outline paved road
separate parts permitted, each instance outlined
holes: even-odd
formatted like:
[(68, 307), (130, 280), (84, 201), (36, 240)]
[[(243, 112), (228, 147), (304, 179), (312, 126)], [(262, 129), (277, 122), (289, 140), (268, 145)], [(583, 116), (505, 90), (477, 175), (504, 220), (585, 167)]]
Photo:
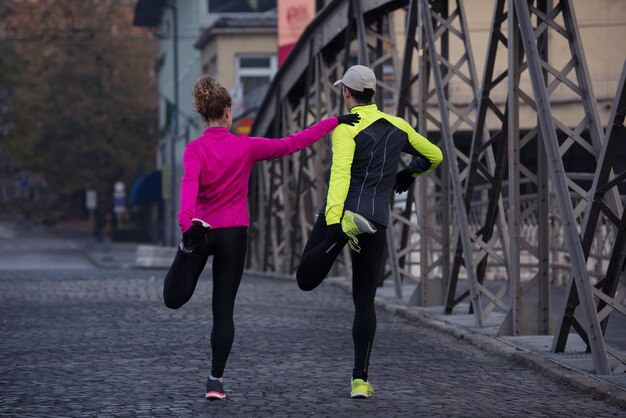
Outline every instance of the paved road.
[(311, 293), (300, 292), (292, 281), (245, 277), (239, 293), (236, 311), (237, 334), (225, 377), (230, 397), (225, 403), (204, 401), (204, 384), (209, 370), (210, 276), (203, 277), (192, 300), (179, 311), (166, 310), (161, 301), (161, 271), (131, 270), (24, 270), (0, 272), (0, 416), (298, 416), (519, 416), (624, 416), (626, 411), (589, 398), (538, 373), (486, 353), (453, 338), (419, 326), (404, 319), (379, 311), (379, 330), (374, 346), (370, 371), (377, 393), (371, 400), (349, 400), (349, 385), (352, 357), (351, 327), (352, 309), (349, 295), (335, 286), (325, 285)]

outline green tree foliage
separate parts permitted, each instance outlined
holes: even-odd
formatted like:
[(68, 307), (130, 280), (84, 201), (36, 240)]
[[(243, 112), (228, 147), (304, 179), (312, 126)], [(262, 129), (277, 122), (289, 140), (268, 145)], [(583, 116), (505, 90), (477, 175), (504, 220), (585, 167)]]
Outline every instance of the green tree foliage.
[(0, 21), (0, 98), (5, 91), (8, 103), (4, 114), (0, 108), (0, 152), (9, 160), (12, 173), (33, 173), (43, 179), (44, 197), (32, 204), (39, 205), (40, 213), (53, 212), (73, 217), (83, 211), (85, 189), (97, 189), (100, 207), (110, 208), (113, 184), (120, 179), (129, 187), (142, 172), (153, 168), (157, 144), (156, 89), (153, 68), (157, 47), (149, 33), (132, 26), (133, 2), (117, 0), (3, 0)]

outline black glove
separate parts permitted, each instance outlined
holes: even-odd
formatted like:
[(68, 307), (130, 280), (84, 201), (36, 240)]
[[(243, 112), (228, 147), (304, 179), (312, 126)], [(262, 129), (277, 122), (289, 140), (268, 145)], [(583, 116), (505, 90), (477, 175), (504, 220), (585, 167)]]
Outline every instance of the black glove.
[(408, 190), (415, 179), (411, 173), (407, 169), (403, 169), (396, 174), (396, 178), (394, 186), (395, 193), (402, 193)]
[(192, 226), (185, 232), (183, 234), (183, 244), (186, 248), (195, 249), (199, 243), (206, 239), (207, 228), (203, 227), (200, 221), (194, 221)]
[(346, 124), (352, 126), (360, 122), (360, 117), (357, 112), (353, 114), (349, 114), (345, 115), (337, 116), (338, 124)]
[(327, 225), (327, 235), (330, 240), (336, 242), (348, 241), (348, 237), (343, 231), (341, 225), (341, 223), (334, 223), (336, 224)]

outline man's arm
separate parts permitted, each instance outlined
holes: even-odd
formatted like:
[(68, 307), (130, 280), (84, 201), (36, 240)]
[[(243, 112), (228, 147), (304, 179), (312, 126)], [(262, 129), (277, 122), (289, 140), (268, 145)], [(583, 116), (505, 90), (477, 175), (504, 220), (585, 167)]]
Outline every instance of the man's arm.
[(402, 128), (407, 134), (408, 140), (403, 151), (416, 156), (405, 169), (399, 171), (396, 175), (396, 180), (394, 186), (394, 190), (398, 193), (402, 193), (408, 190), (416, 177), (432, 170), (438, 166), (443, 159), (441, 150), (413, 129), (406, 121), (402, 121)]
[(406, 168), (414, 177), (431, 171), (439, 165), (443, 159), (443, 155), (439, 147), (438, 147), (417, 132), (407, 123), (404, 130), (406, 131), (411, 148), (415, 151), (410, 153), (416, 157)]
[(352, 133), (352, 130), (344, 125), (339, 125), (332, 134), (332, 161), (326, 206), (325, 216), (327, 225), (336, 224), (340, 222), (343, 214), (345, 201), (349, 190), (351, 175), (351, 167), (356, 146)]

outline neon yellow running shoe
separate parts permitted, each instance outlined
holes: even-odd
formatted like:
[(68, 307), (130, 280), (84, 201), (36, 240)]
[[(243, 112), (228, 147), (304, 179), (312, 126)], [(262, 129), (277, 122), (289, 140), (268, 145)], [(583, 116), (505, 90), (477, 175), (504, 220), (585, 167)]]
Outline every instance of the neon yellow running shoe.
[(363, 233), (372, 234), (377, 232), (376, 228), (365, 218), (360, 214), (345, 210), (341, 223), (343, 232), (349, 237), (349, 246), (354, 252), (360, 253), (361, 249), (358, 243), (356, 236)]
[(352, 379), (351, 384), (351, 398), (367, 398), (371, 397), (374, 393), (374, 389), (372, 385), (369, 381), (365, 381), (362, 379), (356, 378), (358, 379)]

